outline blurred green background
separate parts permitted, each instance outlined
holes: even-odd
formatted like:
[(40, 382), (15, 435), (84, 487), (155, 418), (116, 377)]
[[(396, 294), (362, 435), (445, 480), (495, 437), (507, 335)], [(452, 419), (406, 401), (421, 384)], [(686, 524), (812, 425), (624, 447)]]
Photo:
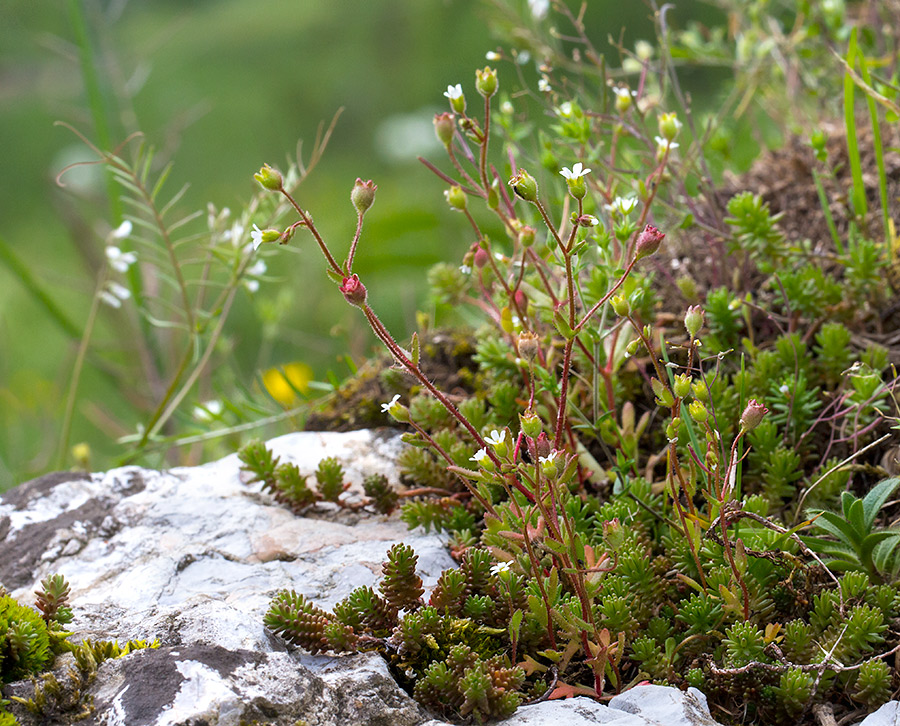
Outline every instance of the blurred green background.
[[(66, 121), (94, 141), (97, 135), (85, 95), (76, 29), (79, 15), (85, 19), (114, 145), (138, 129), (174, 167), (168, 190), (191, 184), (179, 205), (186, 210), (205, 209), (207, 203), (239, 210), (257, 189), (251, 175), (264, 162), (283, 167), (301, 138), (309, 151), (319, 125), (344, 108), (324, 159), (300, 190), (301, 203), (340, 250), (352, 236), (355, 220), (348, 196), (355, 177), (375, 179), (379, 188), (356, 264), (387, 324), (401, 340), (413, 329), (416, 308), (425, 300), (425, 268), (438, 260), (458, 260), (469, 244), (462, 217), (448, 212), (441, 196), (443, 184), (415, 160), (420, 153), (442, 163), (431, 129), (432, 114), (445, 109), (444, 88), (457, 82), (473, 93), (474, 69), (485, 64), (485, 52), (499, 45), (490, 32), (503, 4), (517, 7), (528, 21), (527, 2), (496, 3), (459, 0), (312, 1), (180, 0), (69, 0), (68, 4), (6, 0), (0, 25), (0, 137), (3, 147), (0, 181), (0, 240), (28, 269), (77, 328), (84, 326), (106, 237), (114, 223), (105, 204), (102, 171), (84, 166), (66, 177), (67, 189), (58, 188), (54, 177), (67, 163), (92, 158), (84, 144), (54, 120)], [(320, 380), (330, 371), (348, 372), (338, 357), (350, 349), (357, 359), (373, 347), (372, 337), (324, 276), (322, 260), (307, 235), (298, 235), (290, 249), (268, 259), (270, 278), (255, 295), (241, 291), (226, 336), (237, 384), (266, 398), (258, 383), (261, 370), (295, 361), (307, 362)], [(74, 460), (58, 457), (59, 428), (78, 340), (61, 329), (27, 290), (8, 260), (0, 266), (0, 490)], [(70, 442), (89, 444), (91, 469), (109, 468), (126, 450), (114, 440), (134, 430), (141, 419), (90, 366), (81, 383)], [(650, 8), (642, 4), (591, 0), (587, 20), (599, 47), (626, 28), (625, 45), (653, 36)], [(95, 345), (115, 344), (115, 318), (98, 328)], [(513, 80), (510, 63), (499, 64), (501, 82)], [(522, 69), (536, 79), (534, 63)], [(198, 392), (200, 402), (218, 391)], [(265, 434), (291, 429), (290, 422)]]

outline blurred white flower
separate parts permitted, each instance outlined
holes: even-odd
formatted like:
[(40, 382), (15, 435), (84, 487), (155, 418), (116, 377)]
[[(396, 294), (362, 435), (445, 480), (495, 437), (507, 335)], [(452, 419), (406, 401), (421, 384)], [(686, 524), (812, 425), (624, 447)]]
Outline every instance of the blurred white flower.
[(490, 570), (493, 575), (498, 575), (505, 572), (510, 571), (511, 563), (507, 561), (495, 563)]
[(111, 236), (115, 239), (124, 239), (130, 236), (133, 229), (132, 221), (128, 220), (124, 220), (113, 232)]
[(254, 249), (257, 250), (262, 243), (262, 239), (263, 233), (255, 223), (251, 232), (251, 237)]
[(121, 273), (126, 273), (129, 267), (137, 261), (137, 257), (135, 253), (131, 252), (124, 252), (119, 248), (115, 246), (110, 246), (106, 248), (105, 253), (110, 264), (113, 269)]
[(131, 295), (130, 290), (122, 285), (112, 281), (108, 281), (106, 287), (99, 294), (100, 300), (109, 306), (117, 309), (121, 307), (122, 301), (129, 299)]
[(540, 20), (546, 17), (548, 13), (550, 5), (549, 0), (528, 0), (528, 4), (533, 17)]

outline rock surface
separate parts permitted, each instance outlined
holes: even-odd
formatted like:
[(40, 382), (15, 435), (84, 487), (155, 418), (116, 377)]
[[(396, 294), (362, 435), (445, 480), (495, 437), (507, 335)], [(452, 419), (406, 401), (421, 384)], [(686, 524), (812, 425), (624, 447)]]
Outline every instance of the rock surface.
[[(57, 708), (51, 705), (41, 720), (18, 705), (12, 707), (22, 724), (75, 722), (111, 726), (176, 726), (263, 724), (440, 726), (395, 684), (384, 661), (374, 653), (337, 657), (313, 656), (287, 648), (263, 628), (262, 617), (275, 591), (293, 587), (328, 609), (358, 586), (378, 583), (385, 552), (398, 540), (411, 544), (419, 555), (418, 568), (427, 588), (453, 563), (438, 537), (409, 532), (399, 519), (323, 506), (306, 517), (297, 517), (272, 501), (258, 486), (241, 483), (238, 458), (234, 454), (210, 465), (160, 472), (128, 467), (97, 474), (58, 473), (22, 485), (0, 497), (0, 581), (20, 602), (31, 602), (40, 579), (56, 571), (66, 576), (72, 588), (75, 639), (160, 639), (161, 646), (102, 663), (94, 679)], [(611, 724), (618, 726), (715, 726), (701, 693), (643, 685), (612, 699), (608, 706), (583, 698), (523, 706), (504, 726)], [(268, 443), (273, 452), (311, 474), (324, 456), (339, 457), (353, 485), (345, 496), (358, 497), (363, 476), (379, 472), (396, 481), (394, 462), (401, 445), (395, 434), (359, 431), (339, 434), (302, 433), (285, 436)], [(28, 681), (6, 686), (5, 696), (33, 697), (35, 687)], [(68, 666), (63, 659), (55, 675), (65, 684)]]

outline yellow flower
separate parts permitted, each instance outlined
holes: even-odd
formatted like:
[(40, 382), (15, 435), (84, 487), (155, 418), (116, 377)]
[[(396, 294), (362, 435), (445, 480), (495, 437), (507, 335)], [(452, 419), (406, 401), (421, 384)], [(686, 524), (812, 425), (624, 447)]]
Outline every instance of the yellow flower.
[(264, 372), (262, 378), (263, 384), (269, 394), (274, 399), (283, 406), (288, 407), (298, 400), (298, 393), (306, 393), (313, 378), (313, 372), (310, 366), (301, 362), (292, 362), (280, 367), (270, 369)]

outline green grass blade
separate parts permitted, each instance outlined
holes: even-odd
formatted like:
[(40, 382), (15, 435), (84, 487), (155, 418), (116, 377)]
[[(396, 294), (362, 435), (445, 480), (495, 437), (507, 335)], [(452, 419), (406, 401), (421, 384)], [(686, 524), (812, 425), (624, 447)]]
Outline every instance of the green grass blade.
[[(867, 211), (865, 189), (862, 177), (861, 163), (857, 138), (857, 132), (855, 120), (855, 105), (854, 101), (856, 85), (850, 73), (845, 73), (844, 80), (844, 116), (846, 131), (849, 163), (853, 182), (853, 187), (851, 195), (855, 214), (861, 218), (865, 218)], [(854, 67), (858, 51), (857, 44), (857, 28), (854, 27), (851, 32), (848, 47), (846, 62), (850, 69)]]
[[(878, 173), (880, 202), (881, 202), (883, 222), (883, 232), (889, 249), (891, 240), (890, 233), (889, 201), (882, 139), (875, 99), (866, 93), (866, 102), (870, 117), (873, 134), (873, 145)], [(869, 72), (867, 58), (861, 53), (859, 54), (860, 74), (866, 85), (871, 86), (871, 77)]]
[(70, 338), (81, 339), (81, 331), (65, 314), (45, 291), (34, 277), (29, 269), (21, 260), (6, 241), (0, 236), (0, 259), (9, 269), (36, 301), (41, 305), (51, 318)]

